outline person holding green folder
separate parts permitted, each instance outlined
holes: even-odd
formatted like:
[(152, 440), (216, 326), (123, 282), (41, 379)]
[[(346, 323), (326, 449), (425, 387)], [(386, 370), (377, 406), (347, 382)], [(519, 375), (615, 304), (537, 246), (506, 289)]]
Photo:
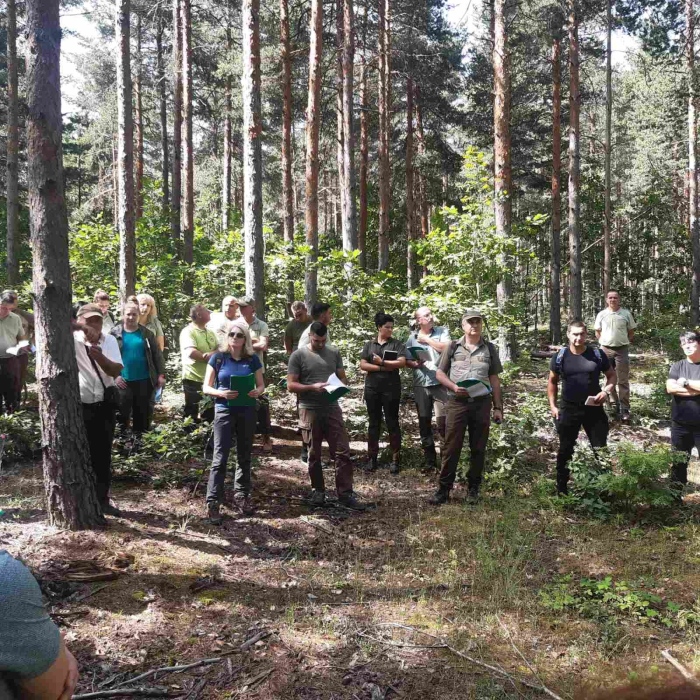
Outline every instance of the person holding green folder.
[(214, 442), (214, 452), (206, 496), (208, 515), (210, 522), (217, 525), (221, 523), (220, 506), (224, 499), (224, 484), (232, 439), (235, 434), (238, 463), (234, 483), (234, 507), (243, 514), (248, 515), (253, 512), (251, 498), (251, 453), (256, 424), (256, 399), (265, 392), (262, 364), (253, 348), (251, 336), (246, 323), (234, 321), (227, 332), (227, 351), (215, 353), (208, 361), (202, 393), (215, 397)]

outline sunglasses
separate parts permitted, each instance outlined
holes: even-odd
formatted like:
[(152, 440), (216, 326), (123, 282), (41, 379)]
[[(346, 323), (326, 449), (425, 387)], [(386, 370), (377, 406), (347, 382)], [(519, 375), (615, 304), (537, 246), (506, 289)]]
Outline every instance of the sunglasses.
[(245, 335), (241, 333), (229, 333), (228, 336), (233, 338), (236, 339), (241, 338), (245, 339)]

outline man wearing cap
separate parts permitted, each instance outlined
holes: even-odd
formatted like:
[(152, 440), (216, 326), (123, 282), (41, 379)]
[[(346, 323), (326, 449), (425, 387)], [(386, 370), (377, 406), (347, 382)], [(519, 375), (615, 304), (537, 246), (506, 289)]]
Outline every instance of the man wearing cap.
[[(251, 296), (245, 296), (238, 299), (241, 316), (248, 326), (252, 341), (254, 350), (261, 362), (264, 376), (265, 370), (265, 355), (269, 346), (269, 329), (267, 324), (256, 316), (255, 301)], [(269, 399), (263, 394), (258, 401), (259, 406), (258, 413), (258, 432), (262, 435), (264, 452), (271, 452), (272, 446), (270, 435), (271, 431), (271, 423)]]
[[(199, 418), (199, 405), (202, 398), (202, 387), (208, 360), (218, 351), (218, 339), (214, 332), (205, 328), (211, 317), (210, 311), (201, 304), (196, 304), (190, 308), (191, 323), (180, 332), (180, 346), (182, 361), (182, 378), (185, 401), (184, 412), (185, 418), (190, 417), (196, 422)], [(209, 421), (213, 420), (214, 410), (213, 406), (202, 414), (202, 418)]]
[(503, 416), (503, 402), (499, 375), (503, 370), (496, 347), (482, 338), (483, 315), (476, 309), (467, 309), (462, 316), (463, 336), (457, 341), (453, 341), (442, 353), (436, 374), (437, 379), (448, 391), (449, 398), (446, 405), (446, 427), (445, 448), (441, 457), (441, 470), (438, 489), (428, 502), (438, 506), (447, 502), (456, 477), (457, 468), (466, 433), (468, 432), (470, 451), (470, 466), (467, 478), (469, 490), (468, 503), (477, 503), (484, 468), (486, 448), (489, 434), (492, 405), (494, 422), (501, 423)]
[(614, 415), (619, 415), (623, 421), (630, 421), (629, 346), (633, 341), (637, 325), (630, 311), (621, 307), (621, 301), (619, 292), (615, 290), (609, 290), (606, 296), (607, 307), (597, 314), (594, 328), (601, 347), (613, 365), (617, 376), (617, 387), (613, 387), (610, 397)]
[[(414, 312), (417, 330), (410, 335), (406, 344), (407, 358), (406, 366), (413, 369), (414, 398), (418, 414), (419, 430), (421, 442), (425, 457), (424, 471), (434, 471), (437, 467), (437, 457), (432, 426), (432, 418), (434, 409), (439, 434), (444, 441), (445, 435), (445, 425), (444, 404), (442, 400), (444, 391), (436, 377), (437, 367), (441, 354), (450, 344), (450, 336), (448, 327), (435, 326), (431, 310), (427, 307), (421, 307)], [(412, 359), (410, 348), (414, 348), (422, 353), (423, 359)]]
[(215, 333), (219, 342), (219, 348), (227, 348), (227, 335), (232, 322), (240, 316), (238, 301), (234, 296), (229, 296), (224, 297), (221, 306), (221, 312), (215, 312), (211, 314), (211, 318), (206, 327)]
[(115, 425), (115, 404), (105, 400), (106, 389), (115, 386), (114, 378), (119, 376), (123, 368), (122, 359), (117, 340), (113, 335), (103, 333), (103, 312), (97, 304), (86, 304), (78, 310), (76, 323), (74, 327), (74, 343), (79, 375), (79, 386), (92, 467), (96, 478), (96, 489), (98, 500), (105, 515), (120, 516), (120, 511), (108, 501), (111, 478), (112, 445)]
[(10, 311), (16, 303), (16, 297), (7, 291), (0, 294), (0, 416), (4, 413), (11, 414), (15, 411), (19, 402), (20, 394), (18, 390), (18, 382), (20, 370), (20, 363), (18, 359), (18, 354), (27, 352), (28, 348), (19, 349), (19, 353), (14, 351), (19, 342), (26, 339), (20, 316)]

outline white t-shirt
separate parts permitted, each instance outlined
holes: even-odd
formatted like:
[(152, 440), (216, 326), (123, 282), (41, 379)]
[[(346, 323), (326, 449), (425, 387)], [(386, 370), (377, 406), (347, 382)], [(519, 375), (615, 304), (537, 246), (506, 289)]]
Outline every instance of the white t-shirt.
[[(297, 349), (302, 348), (308, 346), (310, 334), (309, 330), (310, 326), (306, 329), (305, 329), (300, 339), (298, 344)], [(332, 344), (330, 332), (331, 331), (327, 330), (326, 339), (327, 337), (327, 345)]]
[(228, 319), (224, 312), (215, 312), (211, 314), (210, 321), (206, 324), (206, 328), (216, 334), (219, 344), (219, 350), (225, 350), (227, 346), (227, 335), (232, 324), (236, 321), (242, 320), (240, 317), (232, 320)]
[[(87, 353), (87, 347), (83, 331), (74, 331), (73, 336), (78, 367), (81, 402), (89, 404), (97, 403), (104, 400), (103, 382), (105, 387), (114, 386), (114, 379), (106, 374), (95, 361), (100, 377), (98, 377)], [(122, 364), (122, 359), (117, 340), (114, 336), (102, 334), (98, 344), (106, 358), (113, 362)]]

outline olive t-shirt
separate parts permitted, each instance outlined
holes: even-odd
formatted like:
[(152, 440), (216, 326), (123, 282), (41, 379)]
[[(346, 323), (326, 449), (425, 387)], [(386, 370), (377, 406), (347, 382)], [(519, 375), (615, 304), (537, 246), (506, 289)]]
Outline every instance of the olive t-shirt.
[(39, 586), (27, 567), (4, 550), (0, 551), (0, 699), (16, 697), (10, 689), (13, 681), (34, 678), (46, 672), (58, 658), (60, 647), (60, 632), (49, 616), (44, 606)]
[[(330, 375), (344, 368), (341, 356), (338, 350), (332, 346), (325, 346), (322, 350), (313, 351), (306, 347), (301, 348), (293, 352), (289, 359), (288, 374), (298, 376), (300, 383), (308, 385), (327, 381)], [(304, 408), (313, 409), (325, 408), (329, 405), (323, 394), (312, 391), (306, 391), (299, 394), (299, 405)]]
[(285, 342), (289, 341), (292, 348), (296, 349), (304, 332), (312, 323), (311, 319), (304, 321), (299, 321), (295, 319), (291, 319), (285, 328), (284, 335)]
[[(672, 420), (677, 423), (700, 426), (700, 396), (680, 396), (674, 395), (672, 402)], [(669, 371), (669, 379), (679, 379), (684, 378), (690, 380), (700, 380), (700, 363), (694, 363), (684, 359), (673, 364)]]

